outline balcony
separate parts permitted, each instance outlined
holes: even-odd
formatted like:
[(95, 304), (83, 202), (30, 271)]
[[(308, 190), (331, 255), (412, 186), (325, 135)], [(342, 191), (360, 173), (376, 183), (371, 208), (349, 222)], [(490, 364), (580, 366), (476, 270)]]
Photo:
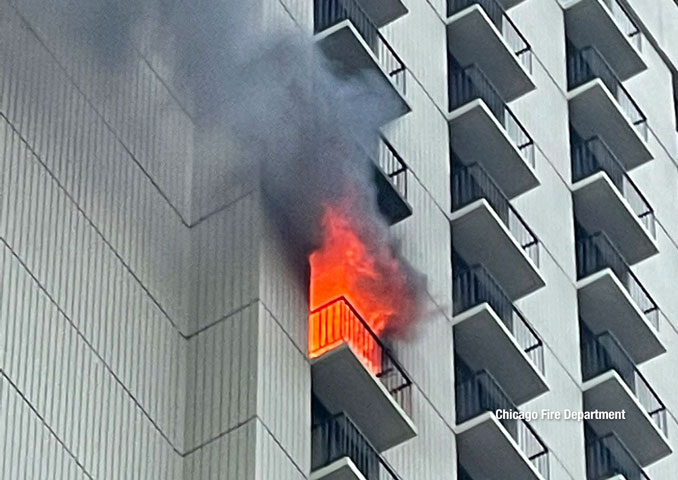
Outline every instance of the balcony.
[(642, 45), (642, 36), (640, 30), (621, 5), (618, 0), (575, 0), (570, 2), (565, 11), (565, 16), (567, 36), (576, 48), (581, 48), (592, 46), (597, 49), (608, 62), (620, 79), (625, 80), (647, 68), (641, 55)]
[(508, 396), (515, 404), (519, 405), (536, 397), (548, 390), (544, 374), (543, 342), (487, 271), (480, 264), (474, 267), (454, 272), (453, 290), (455, 351), (473, 371), (484, 370), (493, 372), (494, 377), (504, 388)]
[(448, 117), (451, 145), (460, 162), (467, 164), (480, 163), (494, 180), (508, 198), (512, 198), (539, 185), (535, 170), (535, 148), (533, 140), (480, 69), (474, 66), (461, 69), (450, 65), (449, 90), (450, 112)]
[(609, 330), (622, 343), (634, 362), (638, 364), (660, 355), (666, 351), (658, 336), (659, 324), (659, 308), (642, 284), (604, 233), (593, 234), (576, 240), (577, 260), (579, 314), (585, 325), (596, 335)]
[(535, 85), (531, 77), (532, 69), (532, 51), (529, 44), (504, 11), (501, 5), (495, 0), (448, 0), (447, 38), (449, 52), (461, 66), (476, 65), (490, 78), (503, 100), (511, 101), (535, 89)]
[(408, 191), (408, 169), (403, 159), (389, 142), (382, 137), (379, 142), (377, 159), (373, 162), (374, 166), (375, 181), (377, 186), (377, 199), (379, 209), (391, 225), (399, 222), (412, 215), (413, 211), (407, 199)]
[(650, 480), (636, 460), (623, 443), (614, 433), (601, 437), (597, 437), (593, 431), (588, 427), (586, 427), (587, 432), (586, 437), (586, 456), (587, 480)]
[(585, 409), (589, 411), (618, 412), (624, 411), (627, 417), (623, 420), (595, 419), (588, 422), (598, 436), (604, 436), (614, 432), (623, 442), (641, 465), (648, 465), (670, 454), (672, 450), (666, 437), (667, 431), (666, 409), (664, 405), (616, 338), (606, 332), (595, 336), (583, 335), (582, 352), (582, 371)]
[(318, 44), (328, 58), (332, 60), (332, 64), (338, 75), (347, 76), (358, 74), (366, 71), (375, 73), (374, 78), (378, 79), (388, 97), (383, 104), (388, 107), (384, 121), (389, 121), (408, 113), (411, 109), (406, 100), (406, 66), (399, 56), (378, 30), (377, 26), (370, 18), (356, 0), (315, 0), (314, 7), (315, 32)]
[(636, 185), (626, 173), (604, 142), (598, 137), (572, 145), (573, 196), (575, 216), (580, 224), (589, 231), (598, 230), (604, 231), (628, 262), (634, 264), (657, 253), (655, 216), (653, 210)]
[(401, 480), (401, 479), (346, 414), (341, 413), (330, 418), (324, 422), (313, 427), (311, 436), (312, 454), (312, 460), (310, 480)]
[[(474, 478), (536, 480), (549, 480), (549, 453), (548, 449), (529, 424), (523, 420), (499, 420), (495, 414), (496, 410), (518, 411), (501, 388), (488, 372), (482, 371), (456, 385), (457, 403), (457, 444), (459, 461), (468, 475)], [(493, 461), (487, 461), (490, 455)]]
[(454, 210), (451, 216), (451, 224), (454, 250), (470, 265), (482, 263), (512, 301), (542, 288), (546, 284), (538, 271), (540, 242), (490, 177), (479, 164), (468, 166), (453, 165), (452, 194), (452, 206)]
[(411, 379), (361, 316), (343, 296), (312, 311), (309, 320), (310, 336), (309, 355), (312, 360), (312, 385), (314, 393), (331, 414), (346, 413), (357, 424), (373, 446), (379, 451), (383, 451), (416, 436), (416, 429), (409, 415), (411, 400)]
[(591, 47), (580, 50), (568, 48), (568, 97), (570, 120), (576, 131), (582, 138), (599, 137), (608, 145), (611, 151), (625, 170), (630, 170), (652, 159), (652, 155), (647, 146), (648, 129), (646, 117), (626, 90), (619, 79), (597, 50)]
[(402, 0), (356, 0), (369, 19), (379, 28), (384, 26), (402, 17), (408, 13), (408, 10)]

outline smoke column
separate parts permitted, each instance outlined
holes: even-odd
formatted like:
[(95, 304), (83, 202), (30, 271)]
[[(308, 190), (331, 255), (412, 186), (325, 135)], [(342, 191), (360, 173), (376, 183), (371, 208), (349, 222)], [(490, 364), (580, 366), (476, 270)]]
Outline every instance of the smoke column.
[[(353, 282), (388, 304), (391, 313), (380, 330), (387, 336), (406, 337), (421, 316), (419, 307), (424, 289), (424, 278), (402, 257), (377, 206), (371, 161), (365, 151), (376, 149), (379, 127), (384, 124), (389, 100), (379, 83), (367, 71), (348, 76), (337, 74), (308, 33), (296, 28), (273, 30), (262, 28), (262, 2), (246, 0), (59, 0), (17, 0), (17, 8), (47, 10), (74, 48), (86, 49), (108, 74), (111, 89), (133, 56), (156, 53), (168, 63), (169, 81), (198, 127), (203, 150), (196, 160), (228, 163), (228, 178), (219, 177), (214, 188), (226, 190), (243, 181), (258, 177), (275, 215), (282, 219), (289, 250), (305, 258), (323, 245), (327, 231), (327, 208), (339, 209), (361, 242), (376, 271), (363, 278), (355, 278)], [(387, 283), (395, 270), (401, 277), (396, 289)]]

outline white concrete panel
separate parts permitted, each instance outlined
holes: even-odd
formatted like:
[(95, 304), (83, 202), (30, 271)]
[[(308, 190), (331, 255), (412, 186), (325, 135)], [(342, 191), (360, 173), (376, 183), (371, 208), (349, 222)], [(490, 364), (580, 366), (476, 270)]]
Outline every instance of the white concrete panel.
[(419, 480), (453, 480), (457, 479), (456, 462), (456, 440), (451, 425), (446, 423), (440, 416), (438, 412), (432, 408), (426, 397), (417, 388), (413, 392), (413, 419), (418, 429), (418, 436), (409, 441), (386, 452), (385, 457), (403, 478), (415, 478)]
[[(311, 372), (305, 349), (298, 349), (275, 318), (268, 312), (263, 304), (258, 303), (257, 375), (257, 415), (268, 432), (286, 453), (298, 468), (305, 472), (310, 472), (311, 424)], [(305, 318), (300, 318), (299, 322), (304, 322)]]

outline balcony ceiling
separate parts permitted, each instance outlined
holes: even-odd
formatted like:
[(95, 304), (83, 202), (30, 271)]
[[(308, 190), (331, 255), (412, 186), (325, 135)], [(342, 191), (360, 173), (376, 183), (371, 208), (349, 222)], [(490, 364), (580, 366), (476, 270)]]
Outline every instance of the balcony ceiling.
[(328, 410), (332, 414), (344, 412), (350, 417), (374, 447), (380, 452), (399, 444), (415, 436), (417, 432), (413, 422), (380, 381), (361, 362), (346, 343), (328, 352), (312, 361), (312, 384), (313, 392)]
[(376, 26), (380, 28), (394, 21), (408, 13), (408, 9), (401, 0), (356, 0), (360, 5), (370, 19)]
[(511, 101), (537, 88), (530, 75), (522, 65), (480, 5), (475, 4), (447, 18), (447, 28), (448, 48), (450, 52), (462, 66), (477, 65), (489, 79), (505, 101)]
[(568, 92), (570, 120), (581, 137), (586, 138), (597, 136), (601, 137), (625, 169), (630, 170), (652, 159), (652, 155), (647, 145), (635, 127), (623, 112), (615, 99), (600, 79), (595, 79)]
[(457, 432), (457, 444), (459, 461), (467, 472), (475, 479), (502, 479), (543, 480), (540, 475), (513, 439), (492, 413), (486, 412), (459, 425)]
[(581, 279), (577, 283), (579, 314), (594, 335), (608, 331), (616, 337), (635, 363), (640, 364), (667, 351), (654, 329), (620, 282), (610, 269), (605, 269)]
[(604, 373), (585, 382), (583, 386), (584, 394), (584, 404), (586, 411), (600, 410), (605, 411), (619, 411), (624, 410), (626, 414), (626, 420), (594, 420), (588, 421), (600, 437), (612, 432), (616, 434), (642, 466), (646, 466), (670, 454), (672, 450), (665, 436), (658, 428), (633, 393), (623, 381), (616, 371), (611, 370)]
[(523, 351), (512, 334), (486, 302), (463, 312), (453, 318), (455, 351), (467, 364), (473, 371), (484, 370), (489, 371), (516, 405), (524, 403), (549, 390), (545, 378)]
[(565, 17), (567, 35), (570, 41), (578, 48), (593, 46), (600, 52), (621, 80), (625, 80), (647, 68), (641, 54), (622, 31), (608, 9), (601, 0), (573, 0), (566, 6)]
[[(401, 195), (383, 170), (375, 163), (374, 166), (374, 174), (377, 187), (377, 198), (379, 210), (385, 217), (390, 225), (393, 225), (412, 215), (413, 209), (407, 200)], [(410, 173), (405, 171), (404, 176)]]
[(384, 123), (393, 120), (411, 111), (410, 107), (403, 94), (388, 74), (381, 66), (377, 58), (368, 45), (349, 20), (344, 20), (322, 31), (315, 36), (316, 41), (327, 57), (333, 61), (332, 65), (339, 74), (348, 76), (359, 74), (365, 71), (375, 72), (374, 76), (383, 88), (378, 90), (387, 92), (388, 100), (382, 103), (390, 108), (385, 113)]
[(309, 480), (365, 480), (365, 478), (355, 465), (353, 461), (348, 457), (343, 457), (327, 465), (314, 471), (310, 475)]
[(451, 216), (452, 237), (454, 248), (467, 264), (472, 265), (481, 263), (500, 285), (511, 300), (515, 300), (531, 293), (544, 286), (545, 282), (535, 265), (516, 241), (513, 236), (485, 199), (480, 199), (454, 212)]
[(658, 248), (655, 241), (617, 189), (612, 183), (607, 174), (598, 172), (577, 182), (573, 186), (574, 209), (577, 220), (587, 231), (604, 231), (629, 264), (634, 264), (658, 253)]
[(507, 197), (512, 198), (529, 190), (539, 185), (539, 181), (533, 168), (528, 164), (504, 129), (482, 100), (476, 99), (456, 109), (448, 115), (451, 145), (461, 162), (468, 164), (477, 163), (481, 164)]

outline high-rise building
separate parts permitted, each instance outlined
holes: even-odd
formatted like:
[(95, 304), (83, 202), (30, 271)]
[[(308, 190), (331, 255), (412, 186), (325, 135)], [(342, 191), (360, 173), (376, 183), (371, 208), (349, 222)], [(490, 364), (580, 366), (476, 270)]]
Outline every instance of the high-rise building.
[(0, 479), (449, 480), (676, 480), (678, 473), (678, 294), (678, 2), (672, 0), (159, 0), (0, 0)]

